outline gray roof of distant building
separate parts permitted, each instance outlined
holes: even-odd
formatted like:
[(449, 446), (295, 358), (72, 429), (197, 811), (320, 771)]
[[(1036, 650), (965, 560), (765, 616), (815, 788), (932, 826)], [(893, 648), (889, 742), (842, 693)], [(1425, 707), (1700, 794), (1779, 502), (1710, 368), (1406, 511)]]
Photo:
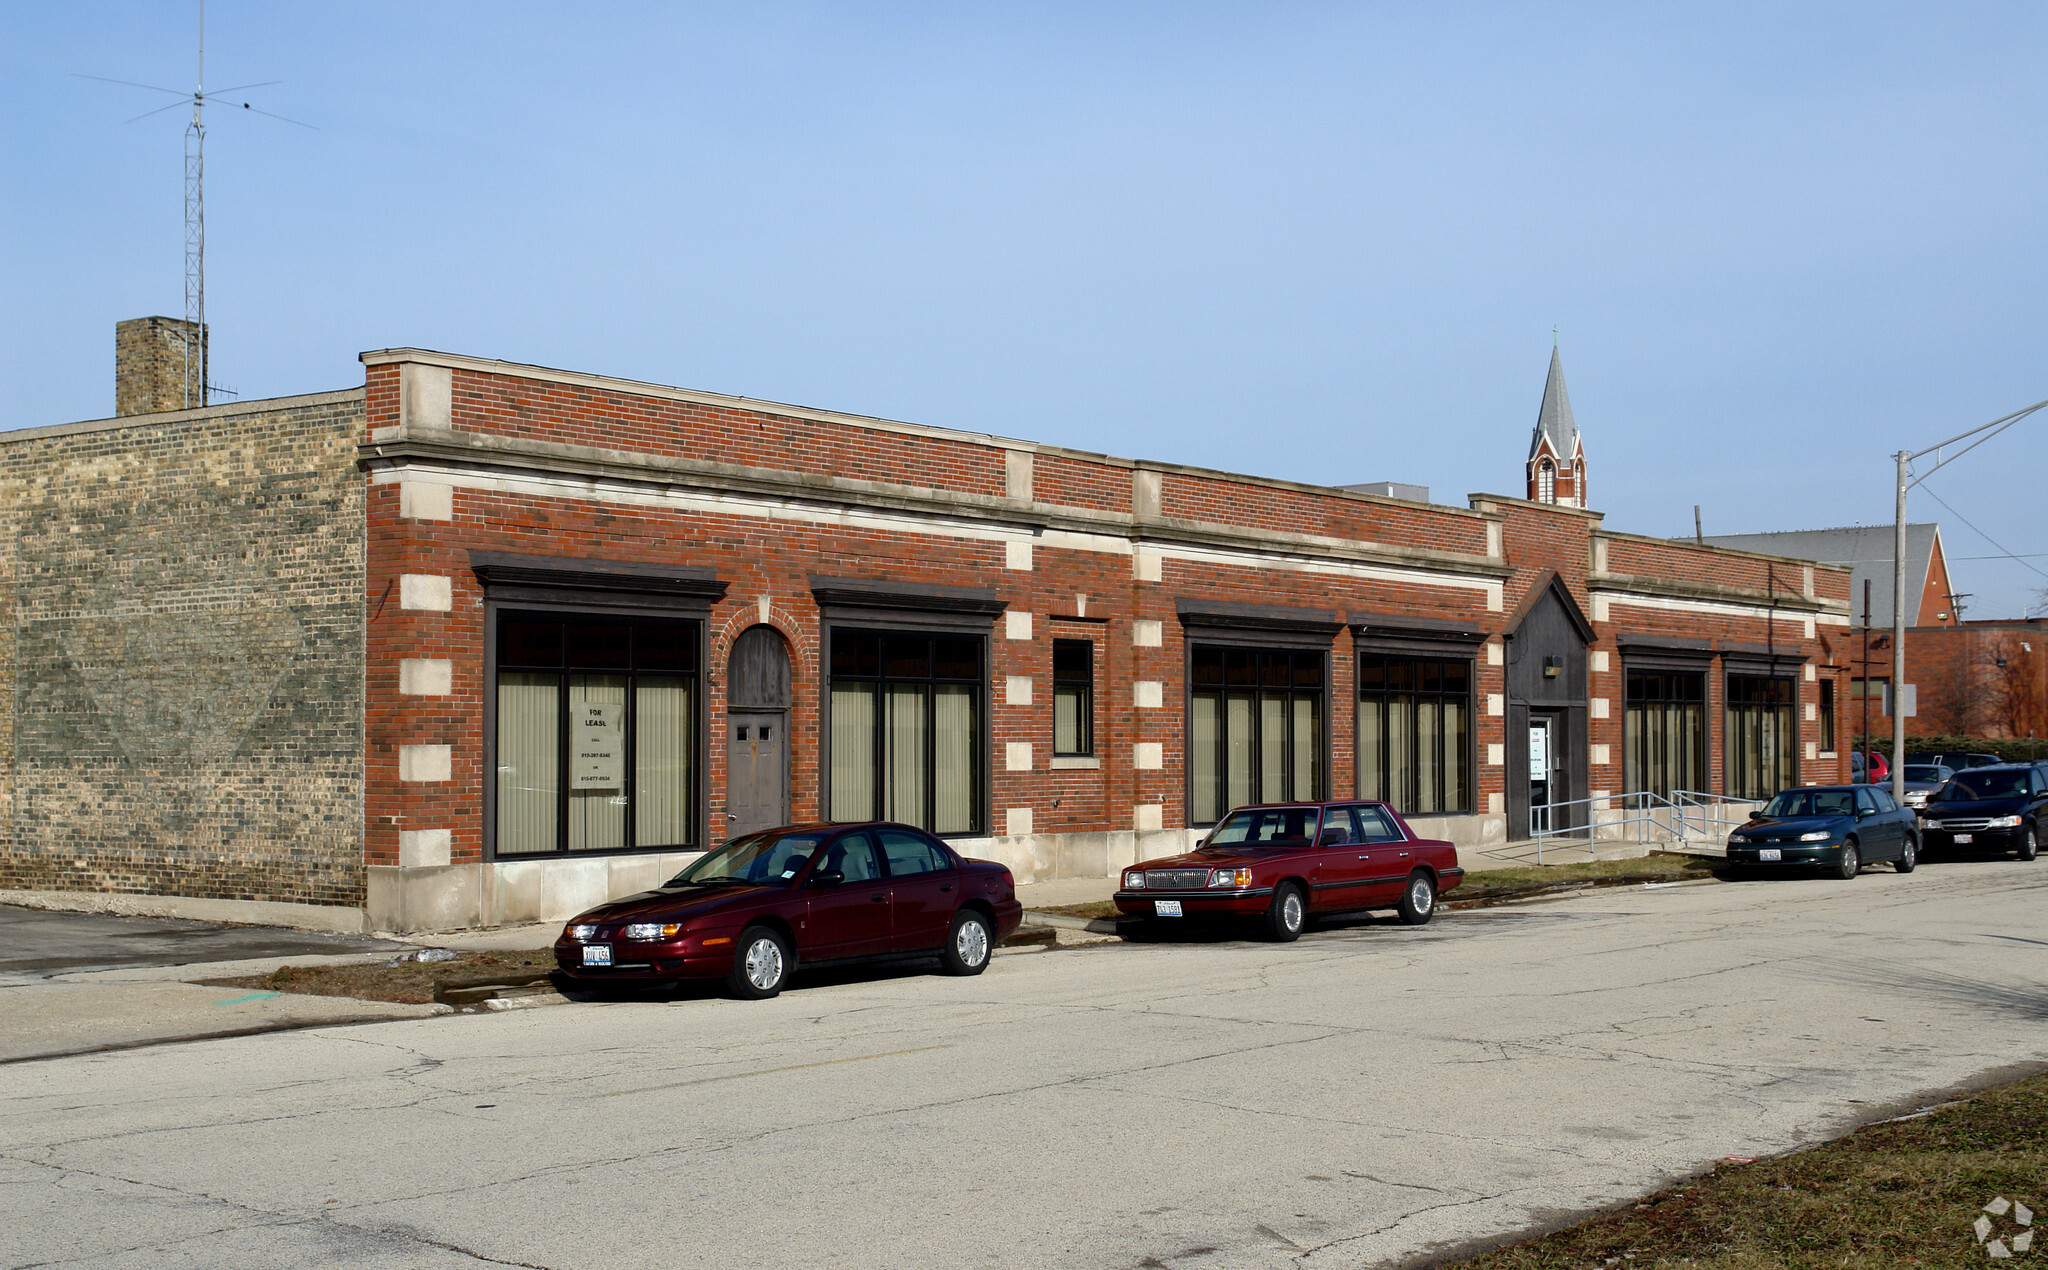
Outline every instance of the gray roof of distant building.
[[(1852, 569), (1851, 605), (1854, 622), (1862, 624), (1864, 581), (1870, 580), (1870, 624), (1884, 628), (1892, 623), (1893, 555), (1894, 526), (1881, 525), (1749, 534), (1704, 536), (1705, 544), (1848, 566)], [(1939, 535), (1937, 523), (1906, 525), (1906, 587), (1915, 607), (1925, 587)], [(1909, 622), (1918, 622), (1917, 607), (1908, 608)]]

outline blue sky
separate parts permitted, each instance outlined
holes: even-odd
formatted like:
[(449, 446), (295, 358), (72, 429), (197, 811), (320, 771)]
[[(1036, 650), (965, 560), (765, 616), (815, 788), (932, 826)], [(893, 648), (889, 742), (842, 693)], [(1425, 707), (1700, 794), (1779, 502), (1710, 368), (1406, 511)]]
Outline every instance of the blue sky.
[[(1470, 491), (1516, 492), (1556, 325), (1598, 508), (1619, 531), (1686, 535), (1698, 502), (1710, 534), (1890, 521), (1890, 452), (1918, 448), (2048, 395), (2043, 345), (2048, 9), (2038, 5), (804, 5), (262, 4), (217, 0), (208, 7), (208, 84), (284, 79), (244, 98), (318, 130), (220, 110), (208, 138), (208, 292), (216, 380), (251, 398), (355, 385), (363, 348), (425, 346), (1308, 481), (1405, 480), (1458, 504)], [(73, 71), (185, 89), (193, 80), (194, 3), (11, 5), (0, 18), (6, 224), (2, 429), (106, 416), (112, 409), (112, 324), (182, 310), (182, 111), (121, 122), (169, 97), (73, 78)], [(2047, 418), (2029, 422), (1933, 478), (1912, 514), (1941, 521), (1970, 617), (2016, 616), (2048, 579), (1996, 553), (1959, 515), (2014, 553), (2048, 553)]]

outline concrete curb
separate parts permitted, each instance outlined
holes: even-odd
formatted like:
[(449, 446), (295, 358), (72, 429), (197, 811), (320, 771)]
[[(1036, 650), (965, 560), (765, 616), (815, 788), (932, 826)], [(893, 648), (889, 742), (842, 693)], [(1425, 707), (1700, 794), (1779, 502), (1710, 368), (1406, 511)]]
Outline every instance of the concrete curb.
[(1112, 935), (1116, 933), (1115, 921), (1108, 919), (1088, 919), (1065, 915), (1026, 910), (1024, 920), (1026, 924), (1044, 925), (1064, 930), (1084, 931), (1095, 934)]

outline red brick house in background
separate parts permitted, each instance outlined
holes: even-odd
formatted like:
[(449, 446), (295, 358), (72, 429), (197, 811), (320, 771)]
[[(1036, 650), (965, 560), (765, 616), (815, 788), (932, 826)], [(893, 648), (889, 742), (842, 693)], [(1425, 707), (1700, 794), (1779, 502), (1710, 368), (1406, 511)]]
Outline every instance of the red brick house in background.
[[(1916, 714), (1908, 722), (1908, 735), (2002, 738), (2048, 737), (2048, 654), (2043, 621), (1964, 621), (1962, 597), (1954, 592), (1937, 524), (1908, 524), (1906, 542), (1907, 591), (1915, 597), (1906, 638), (1906, 680), (1917, 688)], [(1862, 658), (1867, 593), (1870, 666), (1857, 666), (1851, 678), (1847, 727), (1862, 731), (1864, 696), (1869, 694), (1871, 735), (1882, 739), (1891, 736), (1891, 719), (1883, 710), (1884, 687), (1890, 683), (1894, 529), (1890, 526), (1859, 526), (1851, 528), (1707, 537), (1707, 544), (1802, 557), (1850, 567), (1856, 661)]]
[(1534, 807), (1645, 790), (1767, 794), (1785, 784), (1846, 779), (1838, 711), (1851, 668), (1849, 570), (1795, 559), (1614, 532), (1582, 506), (1583, 456), (1554, 354), (1533, 450), (1558, 459), (1570, 482), (1449, 506), (417, 349), (365, 353), (362, 388), (0, 435), (3, 670), (11, 679), (1, 883), (24, 888), (270, 900), (347, 907), (374, 929), (413, 930), (555, 918), (655, 883), (690, 853), (762, 824), (882, 816), (924, 825), (1033, 879), (1095, 875), (1191, 841), (1233, 804), (1315, 796), (1385, 797), (1425, 831), (1472, 847), (1526, 834)]

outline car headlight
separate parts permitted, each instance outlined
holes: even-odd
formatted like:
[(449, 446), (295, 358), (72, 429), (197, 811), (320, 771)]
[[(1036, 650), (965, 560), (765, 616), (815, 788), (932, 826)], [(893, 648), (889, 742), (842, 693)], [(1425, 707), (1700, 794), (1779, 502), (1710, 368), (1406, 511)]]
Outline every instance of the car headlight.
[(1213, 889), (1243, 889), (1252, 886), (1252, 870), (1248, 868), (1232, 868), (1211, 870), (1207, 886)]
[(1728, 838), (1728, 843), (1732, 845), (1749, 843), (1751, 839), (1749, 835), (1744, 833), (1731, 833)]
[(587, 941), (595, 935), (597, 926), (586, 924), (570, 925), (565, 932), (570, 938), (579, 942)]
[(2023, 820), (2018, 814), (1990, 818), (1987, 823), (1987, 828), (2018, 828)]
[(626, 939), (640, 941), (650, 941), (660, 939), (672, 939), (681, 932), (683, 926), (679, 923), (632, 923), (623, 928)]
[(1831, 832), (1818, 830), (1801, 834), (1798, 840), (1802, 842), (1816, 842), (1827, 841), (1835, 835)]
[(1124, 884), (1126, 889), (1144, 889), (1146, 885), (1145, 875), (1143, 871), (1133, 871), (1124, 874)]

